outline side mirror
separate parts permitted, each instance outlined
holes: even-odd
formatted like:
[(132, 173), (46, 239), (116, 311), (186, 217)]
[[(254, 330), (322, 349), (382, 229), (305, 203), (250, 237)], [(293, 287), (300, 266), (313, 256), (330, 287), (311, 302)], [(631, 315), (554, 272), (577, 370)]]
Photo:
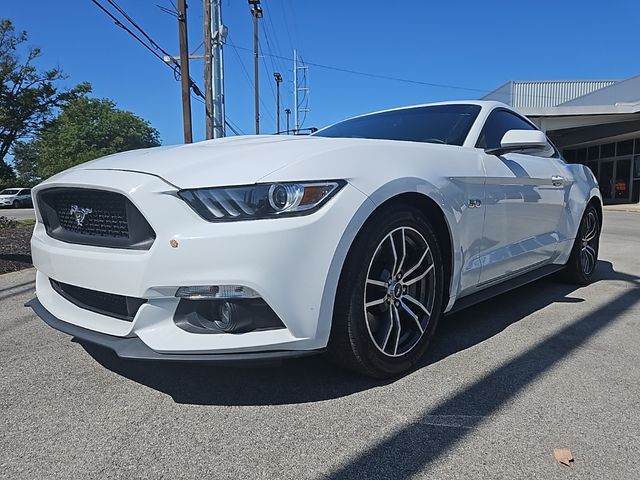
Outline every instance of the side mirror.
[(549, 145), (546, 136), (543, 132), (536, 130), (509, 130), (504, 135), (501, 141), (501, 148), (487, 149), (485, 153), (493, 155), (501, 155), (505, 153), (527, 150), (542, 150), (549, 147)]

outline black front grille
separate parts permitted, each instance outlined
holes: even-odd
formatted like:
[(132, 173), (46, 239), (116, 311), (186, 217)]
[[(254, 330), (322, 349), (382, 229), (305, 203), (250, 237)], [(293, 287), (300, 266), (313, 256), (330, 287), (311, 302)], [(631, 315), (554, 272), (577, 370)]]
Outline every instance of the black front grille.
[(151, 227), (136, 207), (124, 196), (118, 193), (101, 190), (78, 188), (49, 188), (38, 193), (37, 198), (47, 232), (52, 237), (65, 242), (118, 248), (149, 249), (155, 238), (155, 234)]
[[(66, 230), (86, 235), (119, 238), (129, 238), (129, 233), (125, 197), (119, 194), (111, 192), (101, 192), (74, 190), (60, 191), (52, 197), (52, 205), (58, 216), (60, 226)], [(84, 219), (80, 225), (76, 217)]]
[(147, 300), (139, 298), (117, 295), (84, 288), (67, 284), (50, 279), (51, 286), (56, 292), (69, 301), (79, 307), (93, 312), (127, 321), (132, 321), (138, 310)]

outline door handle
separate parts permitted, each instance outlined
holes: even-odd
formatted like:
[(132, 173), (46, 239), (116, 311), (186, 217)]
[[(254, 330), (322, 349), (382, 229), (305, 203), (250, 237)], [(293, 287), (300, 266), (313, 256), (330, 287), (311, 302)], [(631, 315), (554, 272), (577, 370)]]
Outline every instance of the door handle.
[(564, 184), (564, 177), (555, 175), (551, 177), (551, 179), (553, 186), (563, 186)]

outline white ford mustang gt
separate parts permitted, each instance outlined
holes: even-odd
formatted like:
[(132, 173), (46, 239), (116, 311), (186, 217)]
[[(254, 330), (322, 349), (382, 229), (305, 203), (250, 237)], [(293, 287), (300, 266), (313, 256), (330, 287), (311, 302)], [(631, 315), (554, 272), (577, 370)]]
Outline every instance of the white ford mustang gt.
[(37, 220), (32, 240), (33, 263), (37, 269), (37, 298), (28, 303), (46, 323), (83, 341), (107, 346), (123, 358), (222, 362), (284, 358), (324, 352), (335, 361), (364, 374), (383, 378), (408, 370), (423, 356), (441, 316), (562, 269), (570, 281), (588, 283), (596, 265), (602, 216), (601, 198), (594, 175), (586, 166), (566, 164), (544, 134), (520, 114), (497, 102), (465, 101), (409, 107), (359, 116), (328, 127), (310, 136), (243, 136), (115, 154), (75, 167), (45, 181), (34, 189)]

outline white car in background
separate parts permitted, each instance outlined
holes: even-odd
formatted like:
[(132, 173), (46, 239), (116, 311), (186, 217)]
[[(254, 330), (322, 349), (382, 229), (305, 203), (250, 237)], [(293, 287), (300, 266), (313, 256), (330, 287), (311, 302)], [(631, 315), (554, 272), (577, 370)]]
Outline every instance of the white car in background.
[(37, 270), (37, 297), (29, 305), (50, 325), (85, 341), (107, 346), (123, 358), (222, 362), (294, 357), (323, 352), (336, 362), (369, 376), (388, 377), (408, 370), (424, 355), (439, 320), (446, 314), (562, 269), (571, 281), (588, 284), (595, 269), (602, 216), (601, 197), (593, 173), (583, 165), (567, 165), (541, 131), (515, 111), (497, 102), (465, 101), (400, 108), (357, 117), (327, 127), (310, 136), (244, 136), (116, 154), (75, 167), (45, 181), (34, 189), (37, 219), (32, 241), (33, 262)]
[(8, 188), (0, 191), (0, 207), (23, 208), (32, 207), (31, 190), (28, 188)]

